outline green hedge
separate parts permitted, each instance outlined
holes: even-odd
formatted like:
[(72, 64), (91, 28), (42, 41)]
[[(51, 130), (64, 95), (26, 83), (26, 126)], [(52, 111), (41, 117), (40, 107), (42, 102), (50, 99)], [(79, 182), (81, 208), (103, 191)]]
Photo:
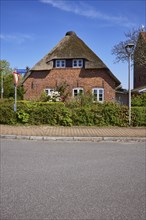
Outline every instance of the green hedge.
[(132, 107), (132, 125), (135, 126), (146, 126), (146, 107)]
[[(17, 104), (17, 112), (14, 112), (13, 108), (14, 104), (14, 100), (0, 100), (0, 124), (17, 124), (40, 125), (44, 124), (48, 125), (73, 126), (82, 126), (80, 125), (89, 126), (128, 126), (128, 109), (126, 106), (122, 106), (115, 103), (106, 103), (102, 104), (98, 103), (94, 103), (89, 106), (89, 105), (82, 106), (76, 105), (65, 106), (65, 104), (61, 102), (50, 103), (44, 102), (40, 102), (18, 101)], [(132, 107), (132, 126), (146, 126), (146, 107)]]
[(0, 101), (0, 123), (3, 124), (17, 124), (17, 118), (16, 114), (13, 109), (14, 109), (14, 102), (10, 100), (3, 100), (5, 101)]
[(133, 95), (132, 94), (132, 98), (131, 102), (132, 106), (142, 106), (140, 107), (145, 106), (146, 108), (146, 93), (141, 94)]

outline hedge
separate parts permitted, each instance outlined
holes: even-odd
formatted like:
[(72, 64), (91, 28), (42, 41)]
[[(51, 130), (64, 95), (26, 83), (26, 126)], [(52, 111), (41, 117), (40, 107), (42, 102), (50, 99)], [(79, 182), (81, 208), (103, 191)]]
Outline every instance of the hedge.
[[(70, 126), (74, 125), (75, 126), (118, 126), (123, 127), (128, 126), (128, 110), (127, 106), (122, 106), (115, 103), (106, 103), (102, 104), (98, 103), (94, 103), (90, 105), (80, 106), (75, 105), (67, 106), (61, 102), (49, 103), (51, 102), (40, 102), (18, 101), (17, 104), (17, 112), (14, 112), (13, 108), (14, 102), (13, 100), (0, 100), (0, 124), (9, 124), (16, 125), (14, 124), (43, 125), (41, 124), (49, 125)], [(131, 122), (132, 126), (146, 126), (146, 107), (132, 107)]]
[(135, 126), (146, 126), (146, 107), (132, 107), (132, 125)]

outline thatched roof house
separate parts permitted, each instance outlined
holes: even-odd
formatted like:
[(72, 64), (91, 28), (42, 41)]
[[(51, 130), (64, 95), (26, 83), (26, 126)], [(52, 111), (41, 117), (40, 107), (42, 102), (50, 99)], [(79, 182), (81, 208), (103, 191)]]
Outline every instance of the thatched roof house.
[[(69, 31), (61, 41), (46, 55), (38, 62), (36, 63), (25, 77), (23, 83), (24, 87), (26, 91), (25, 98), (28, 99), (38, 98), (42, 91), (48, 89), (55, 89), (56, 85), (60, 83), (65, 82), (69, 85), (69, 89), (70, 95), (74, 95), (74, 89), (81, 88), (86, 92), (89, 91), (93, 92), (93, 88), (99, 88), (103, 89), (104, 93), (104, 100), (113, 100), (115, 97), (115, 88), (120, 85), (120, 82), (96, 54), (77, 36), (75, 32)], [(111, 92), (111, 96), (107, 95)]]

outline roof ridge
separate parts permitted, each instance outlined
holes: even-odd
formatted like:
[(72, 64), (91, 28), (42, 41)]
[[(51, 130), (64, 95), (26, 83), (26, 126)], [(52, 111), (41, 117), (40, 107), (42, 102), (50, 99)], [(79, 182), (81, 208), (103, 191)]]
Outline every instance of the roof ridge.
[(89, 48), (87, 44), (81, 39), (77, 36), (75, 32), (71, 31), (68, 31), (65, 36), (60, 40), (56, 46), (51, 49), (49, 53), (48, 53), (38, 62), (32, 67), (31, 71), (42, 71), (49, 70), (53, 69), (53, 63), (52, 61), (56, 59), (85, 59), (85, 69), (107, 69), (110, 71), (108, 71), (111, 77), (119, 84), (120, 82), (114, 75), (105, 64), (96, 54), (91, 48)]
[(67, 32), (64, 38), (62, 38), (56, 46), (52, 48), (49, 53), (48, 53), (37, 63), (33, 66), (32, 70), (36, 70), (41, 68), (46, 69), (50, 69), (54, 67), (48, 64), (51, 60), (59, 58), (60, 59), (62, 58), (63, 60), (64, 56), (65, 55), (66, 55), (65, 58), (71, 59), (76, 58), (83, 58), (88, 60), (85, 68), (93, 68), (97, 69), (102, 68), (107, 68), (107, 67), (104, 63), (95, 53), (92, 49), (87, 46), (85, 42), (78, 37), (75, 33), (76, 32)]

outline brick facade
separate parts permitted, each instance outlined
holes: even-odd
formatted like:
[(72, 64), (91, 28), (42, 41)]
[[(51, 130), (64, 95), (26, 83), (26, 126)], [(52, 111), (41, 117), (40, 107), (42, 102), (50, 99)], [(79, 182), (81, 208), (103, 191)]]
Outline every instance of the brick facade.
[(23, 85), (25, 92), (24, 99), (30, 100), (34, 100), (39, 99), (42, 93), (46, 88), (50, 88), (54, 89), (58, 85), (64, 82), (65, 82), (69, 85), (68, 88), (70, 96), (72, 96), (72, 92), (73, 88), (80, 87), (84, 89), (84, 93), (91, 92), (93, 87), (94, 88), (104, 88), (104, 100), (107, 101), (114, 101), (115, 99), (115, 80), (108, 74), (108, 70), (106, 69), (87, 69), (81, 68), (83, 69), (77, 68), (54, 68), (48, 71), (33, 71), (23, 84)]
[(75, 32), (71, 32), (67, 32), (64, 38), (45, 56), (38, 62), (35, 65), (28, 73), (24, 78), (23, 82), (23, 86), (25, 91), (24, 99), (33, 100), (39, 99), (41, 95), (45, 89), (54, 89), (64, 83), (68, 84), (68, 92), (71, 98), (73, 94), (73, 88), (74, 90), (74, 95), (77, 95), (78, 92), (84, 90), (84, 94), (91, 92), (94, 87), (94, 95), (98, 101), (115, 101), (115, 88), (120, 85), (120, 82), (112, 73), (99, 57), (78, 37)]
[(140, 65), (135, 63), (134, 70), (134, 88), (143, 87), (141, 86), (146, 86), (146, 65), (140, 66)]
[(141, 32), (139, 35), (138, 41), (136, 47), (134, 55), (134, 89), (138, 88), (139, 87), (146, 86), (146, 32)]

